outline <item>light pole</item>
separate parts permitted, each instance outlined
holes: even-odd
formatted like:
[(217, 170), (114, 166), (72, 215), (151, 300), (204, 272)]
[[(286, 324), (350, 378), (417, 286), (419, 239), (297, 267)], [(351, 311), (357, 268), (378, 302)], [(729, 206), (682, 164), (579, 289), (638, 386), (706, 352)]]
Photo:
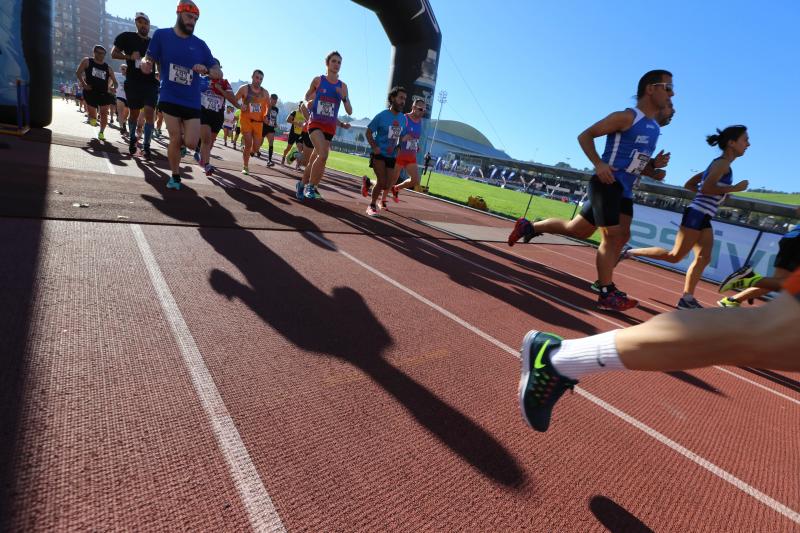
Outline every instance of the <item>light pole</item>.
[[(431, 142), (427, 152), (431, 154), (431, 159), (433, 159), (433, 146), (434, 146), (442, 109), (447, 100), (448, 94), (446, 90), (440, 90), (439, 94), (437, 99), (440, 105), (437, 116), (437, 121), (435, 125), (433, 134)], [(428, 178), (426, 182), (426, 188), (428, 187), (430, 179), (431, 173), (429, 170), (428, 174)]]

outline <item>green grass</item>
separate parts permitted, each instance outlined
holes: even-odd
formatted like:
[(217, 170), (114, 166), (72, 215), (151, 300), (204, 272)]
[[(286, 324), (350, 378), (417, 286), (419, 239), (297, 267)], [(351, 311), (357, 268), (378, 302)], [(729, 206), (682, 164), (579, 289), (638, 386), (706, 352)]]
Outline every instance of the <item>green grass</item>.
[(740, 196), (789, 205), (800, 205), (800, 194), (763, 193), (753, 192), (741, 192), (739, 193), (735, 193), (735, 196)]

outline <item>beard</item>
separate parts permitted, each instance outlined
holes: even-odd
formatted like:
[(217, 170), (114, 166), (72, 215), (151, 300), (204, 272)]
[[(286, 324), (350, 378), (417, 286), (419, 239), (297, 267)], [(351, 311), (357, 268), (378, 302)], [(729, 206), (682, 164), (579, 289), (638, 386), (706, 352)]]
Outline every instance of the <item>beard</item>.
[(179, 14), (177, 21), (178, 28), (184, 33), (188, 35), (192, 35), (193, 34), (194, 26), (190, 28), (185, 24), (184, 23), (180, 15)]

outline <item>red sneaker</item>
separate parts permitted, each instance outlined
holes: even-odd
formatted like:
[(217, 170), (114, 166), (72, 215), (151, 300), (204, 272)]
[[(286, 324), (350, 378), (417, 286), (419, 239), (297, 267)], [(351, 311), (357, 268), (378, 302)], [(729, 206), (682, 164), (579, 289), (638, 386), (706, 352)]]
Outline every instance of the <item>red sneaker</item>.
[(608, 292), (604, 297), (601, 293), (598, 302), (598, 309), (610, 311), (625, 311), (633, 308), (639, 305), (638, 300), (628, 298), (626, 294), (617, 290)]
[(366, 175), (364, 175), (363, 177), (362, 175), (362, 180), (361, 193), (363, 197), (367, 197), (369, 193), (369, 191), (371, 184), (370, 180), (368, 179)]
[(396, 186), (392, 186), (391, 191), (392, 196), (394, 201), (395, 202), (399, 203), (399, 190), (397, 186), (395, 185)]
[(515, 223), (514, 227), (512, 231), (508, 237), (508, 246), (514, 246), (515, 243), (527, 235), (532, 233), (532, 226), (528, 220), (524, 218), (519, 218)]

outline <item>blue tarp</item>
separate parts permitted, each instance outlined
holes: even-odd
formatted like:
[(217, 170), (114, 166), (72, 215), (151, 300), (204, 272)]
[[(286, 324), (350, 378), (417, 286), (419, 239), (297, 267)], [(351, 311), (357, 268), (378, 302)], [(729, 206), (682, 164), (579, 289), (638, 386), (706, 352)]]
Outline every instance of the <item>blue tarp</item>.
[(23, 0), (3, 0), (0, 4), (0, 105), (16, 106), (17, 102), (16, 82), (19, 78), (27, 84), (30, 80), (30, 76), (23, 52), (21, 30), (21, 18)]

